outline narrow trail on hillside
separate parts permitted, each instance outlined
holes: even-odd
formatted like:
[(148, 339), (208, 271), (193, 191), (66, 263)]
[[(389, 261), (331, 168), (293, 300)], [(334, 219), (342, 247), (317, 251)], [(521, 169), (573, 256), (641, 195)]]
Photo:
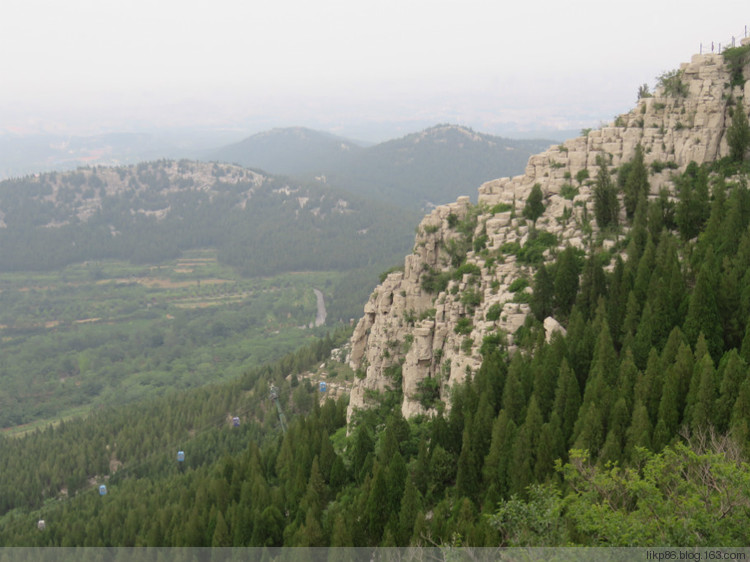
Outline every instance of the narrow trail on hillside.
[(327, 313), (324, 301), (323, 293), (317, 289), (313, 289), (316, 296), (317, 302), (317, 310), (315, 322), (315, 327), (321, 326), (325, 324)]

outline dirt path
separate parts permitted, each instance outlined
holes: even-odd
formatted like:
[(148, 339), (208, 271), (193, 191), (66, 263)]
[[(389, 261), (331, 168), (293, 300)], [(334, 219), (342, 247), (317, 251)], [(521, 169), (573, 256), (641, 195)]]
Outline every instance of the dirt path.
[(315, 326), (318, 327), (324, 325), (327, 317), (327, 313), (322, 292), (317, 289), (313, 289), (316, 296), (317, 302), (317, 312), (315, 322)]

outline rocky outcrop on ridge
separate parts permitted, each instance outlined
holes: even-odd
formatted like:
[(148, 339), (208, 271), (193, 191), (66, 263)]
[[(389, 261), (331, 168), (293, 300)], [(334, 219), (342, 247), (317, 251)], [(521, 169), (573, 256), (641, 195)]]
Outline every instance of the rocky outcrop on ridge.
[[(528, 299), (533, 270), (517, 258), (518, 249), (528, 241), (530, 225), (520, 213), (534, 185), (539, 184), (544, 196), (546, 208), (535, 224), (537, 232), (546, 232), (553, 245), (543, 252), (548, 260), (568, 245), (582, 248), (597, 233), (593, 214), (592, 187), (599, 155), (608, 159), (612, 171), (632, 159), (639, 144), (643, 147), (645, 163), (652, 170), (649, 179), (652, 197), (663, 187), (670, 188), (672, 173), (683, 171), (692, 160), (699, 164), (719, 159), (729, 153), (726, 135), (733, 107), (742, 107), (747, 114), (750, 103), (750, 80), (741, 86), (731, 86), (731, 72), (721, 54), (696, 55), (677, 72), (678, 93), (661, 86), (652, 97), (642, 97), (631, 112), (618, 116), (615, 122), (530, 157), (524, 176), (493, 180), (479, 187), (479, 204), (472, 205), (467, 196), (433, 210), (419, 225), (412, 255), (406, 256), (403, 271), (391, 272), (372, 294), (351, 338), (350, 366), (359, 373), (350, 396), (349, 415), (368, 406), (372, 394), (400, 385), (403, 392), (402, 413), (406, 417), (429, 413), (442, 401), (449, 408), (449, 387), (461, 382), (481, 365), (481, 345), (505, 338), (512, 349), (513, 337), (529, 313)], [(552, 331), (564, 329), (550, 317), (544, 323), (549, 338)], [(604, 250), (612, 247), (616, 240), (599, 240)], [(750, 65), (745, 65), (744, 74), (750, 77)]]

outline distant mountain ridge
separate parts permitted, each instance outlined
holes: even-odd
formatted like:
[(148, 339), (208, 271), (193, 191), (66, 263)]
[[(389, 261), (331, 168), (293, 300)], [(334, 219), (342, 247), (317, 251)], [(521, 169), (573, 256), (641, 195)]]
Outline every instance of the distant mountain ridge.
[(549, 140), (514, 140), (476, 132), (465, 126), (441, 124), (416, 133), (367, 147), (345, 138), (304, 128), (277, 129), (256, 135), (210, 154), (210, 158), (279, 174), (298, 175), (370, 197), (415, 209), (427, 209), (473, 191), (479, 185), (494, 178), (517, 175), (522, 172), (530, 156), (555, 144)]
[(278, 128), (253, 135), (241, 141), (208, 153), (208, 159), (230, 162), (254, 169), (258, 168), (273, 174), (295, 175), (322, 171), (338, 165), (339, 160), (345, 159), (348, 154), (362, 150), (362, 146), (349, 139), (331, 134), (302, 127)]

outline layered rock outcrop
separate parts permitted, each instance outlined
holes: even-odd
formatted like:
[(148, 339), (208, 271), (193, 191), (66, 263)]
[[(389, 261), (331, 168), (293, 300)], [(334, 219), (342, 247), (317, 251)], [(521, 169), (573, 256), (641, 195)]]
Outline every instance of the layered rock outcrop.
[[(591, 190), (599, 156), (604, 156), (612, 171), (632, 159), (639, 144), (643, 147), (645, 163), (650, 169), (651, 195), (657, 195), (662, 187), (671, 188), (671, 175), (684, 170), (692, 160), (699, 164), (714, 161), (729, 154), (726, 134), (734, 107), (748, 112), (750, 101), (750, 80), (742, 86), (732, 86), (731, 71), (720, 54), (695, 55), (675, 75), (677, 88), (659, 87), (652, 97), (642, 97), (632, 111), (617, 117), (614, 123), (565, 142), (529, 159), (524, 175), (493, 180), (479, 187), (478, 205), (472, 205), (467, 196), (437, 208), (419, 224), (413, 253), (405, 258), (403, 270), (389, 274), (371, 296), (353, 334), (350, 364), (359, 376), (350, 394), (349, 417), (358, 409), (368, 407), (370, 394), (400, 385), (403, 392), (402, 412), (405, 418), (430, 412), (441, 401), (449, 407), (449, 387), (461, 382), (481, 365), (481, 345), (505, 338), (512, 349), (514, 335), (524, 323), (529, 312), (528, 293), (533, 270), (515, 256), (528, 239), (530, 224), (520, 213), (534, 185), (539, 185), (545, 197), (545, 210), (535, 223), (536, 231), (549, 233), (554, 244), (543, 253), (547, 259), (568, 245), (583, 247), (596, 231)], [(562, 328), (553, 318), (544, 323), (548, 333)], [(606, 250), (615, 240), (600, 240)], [(750, 65), (745, 65), (744, 76), (750, 76)]]

